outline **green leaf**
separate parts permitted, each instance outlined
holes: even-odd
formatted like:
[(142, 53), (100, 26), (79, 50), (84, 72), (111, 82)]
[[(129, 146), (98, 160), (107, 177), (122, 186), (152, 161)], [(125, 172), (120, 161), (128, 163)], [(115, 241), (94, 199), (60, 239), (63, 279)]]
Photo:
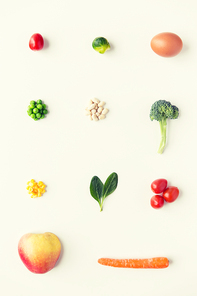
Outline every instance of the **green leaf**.
[(118, 175), (116, 173), (112, 173), (107, 179), (104, 185), (103, 190), (103, 198), (105, 198), (109, 195), (114, 192), (117, 187), (118, 181)]
[(90, 192), (93, 198), (100, 204), (102, 196), (103, 188), (103, 184), (101, 180), (96, 176), (94, 176), (91, 181), (90, 186)]

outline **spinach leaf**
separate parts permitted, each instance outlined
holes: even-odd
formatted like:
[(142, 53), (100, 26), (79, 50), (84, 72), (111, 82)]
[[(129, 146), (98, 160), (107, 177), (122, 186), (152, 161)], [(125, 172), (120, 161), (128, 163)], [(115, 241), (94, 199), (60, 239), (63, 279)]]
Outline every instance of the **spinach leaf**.
[(113, 193), (117, 187), (118, 181), (118, 175), (116, 173), (112, 173), (107, 179), (104, 185), (103, 190), (103, 198), (105, 198), (109, 195)]
[(90, 192), (93, 198), (97, 201), (98, 201), (99, 205), (101, 202), (102, 195), (103, 189), (103, 184), (100, 179), (96, 176), (94, 176), (91, 181), (90, 186)]
[(100, 211), (104, 210), (103, 209), (103, 203), (106, 197), (115, 191), (116, 188), (118, 183), (118, 176), (116, 173), (112, 173), (107, 179), (104, 185), (103, 184), (101, 180), (96, 176), (93, 177), (90, 184), (90, 192), (93, 198), (98, 202), (100, 207)]

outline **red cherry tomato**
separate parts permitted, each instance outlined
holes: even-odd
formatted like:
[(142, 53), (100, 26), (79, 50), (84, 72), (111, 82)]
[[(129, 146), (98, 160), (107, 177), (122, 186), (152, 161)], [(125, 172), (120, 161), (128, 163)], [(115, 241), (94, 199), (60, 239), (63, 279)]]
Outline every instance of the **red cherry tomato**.
[(29, 45), (30, 49), (35, 51), (40, 50), (43, 48), (44, 44), (44, 40), (42, 36), (43, 35), (41, 35), (37, 33), (35, 34), (33, 34), (30, 39), (29, 41)]
[(157, 194), (160, 193), (161, 193), (166, 189), (167, 185), (167, 180), (165, 179), (158, 179), (154, 181), (153, 181), (151, 185), (151, 188), (153, 192)]
[(161, 208), (164, 204), (164, 200), (162, 196), (158, 195), (154, 195), (151, 199), (150, 202), (151, 206), (155, 209)]
[(177, 198), (179, 194), (179, 190), (178, 188), (173, 186), (169, 186), (163, 193), (163, 198), (164, 198), (166, 202), (170, 202), (170, 203), (175, 201)]

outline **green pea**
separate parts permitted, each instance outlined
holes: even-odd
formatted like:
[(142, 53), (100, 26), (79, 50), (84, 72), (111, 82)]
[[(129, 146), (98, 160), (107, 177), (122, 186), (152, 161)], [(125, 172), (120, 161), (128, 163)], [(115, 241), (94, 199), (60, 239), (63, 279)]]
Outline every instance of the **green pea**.
[(37, 104), (37, 108), (40, 109), (42, 109), (42, 104)]
[(34, 118), (35, 121), (40, 120), (38, 118)]
[(33, 104), (31, 104), (29, 105), (31, 109), (34, 109), (35, 107), (35, 105)]
[(32, 109), (30, 109), (27, 111), (28, 115), (31, 115), (32, 113)]
[(45, 115), (43, 113), (42, 116), (39, 118), (41, 119), (45, 118)]
[(45, 108), (43, 111), (43, 114), (47, 114), (48, 112)]
[(46, 109), (46, 104), (42, 104), (42, 108), (45, 109)]
[(29, 102), (31, 103), (29, 104), (35, 104), (37, 103), (33, 100)]
[(36, 118), (36, 115), (35, 114), (31, 114), (31, 118), (34, 118), (32, 119)]
[(38, 112), (36, 115), (37, 118), (40, 118), (41, 116), (40, 112), (39, 114)]
[(33, 111), (33, 113), (38, 113), (38, 109), (36, 108), (34, 108)]
[(42, 104), (42, 100), (37, 100), (37, 104)]

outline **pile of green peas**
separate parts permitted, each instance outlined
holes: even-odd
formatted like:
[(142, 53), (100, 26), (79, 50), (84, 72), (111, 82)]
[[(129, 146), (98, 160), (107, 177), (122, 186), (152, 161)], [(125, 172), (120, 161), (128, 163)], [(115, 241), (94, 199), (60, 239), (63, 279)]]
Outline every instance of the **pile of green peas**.
[(46, 109), (46, 105), (44, 104), (43, 104), (42, 100), (39, 100), (35, 101), (30, 101), (30, 106), (29, 104), (27, 112), (30, 117), (36, 121), (40, 119), (43, 119), (48, 112)]

